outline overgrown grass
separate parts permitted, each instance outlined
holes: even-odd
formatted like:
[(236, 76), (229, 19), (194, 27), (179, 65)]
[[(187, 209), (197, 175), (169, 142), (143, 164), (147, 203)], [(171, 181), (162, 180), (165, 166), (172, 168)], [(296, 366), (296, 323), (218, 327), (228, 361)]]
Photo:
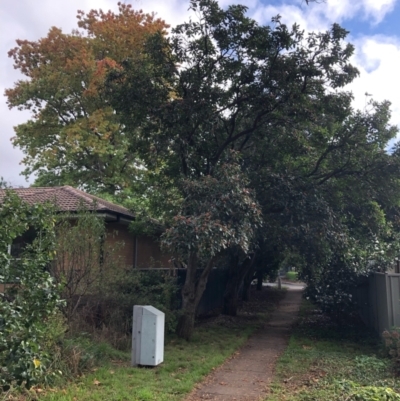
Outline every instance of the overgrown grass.
[(164, 363), (154, 368), (132, 368), (129, 363), (130, 353), (116, 354), (116, 358), (104, 360), (101, 367), (91, 369), (89, 373), (61, 387), (30, 392), (31, 399), (38, 399), (42, 401), (85, 401), (110, 400), (117, 401), (121, 400), (140, 401), (169, 401), (180, 400), (193, 389), (194, 385), (236, 351), (259, 326), (266, 320), (278, 301), (283, 298), (285, 292), (269, 288), (262, 291), (264, 299), (260, 299), (260, 294), (247, 304), (238, 317), (233, 318), (224, 316), (203, 320), (196, 329), (192, 340), (188, 342), (172, 336), (166, 340)]
[(400, 392), (400, 380), (395, 377), (391, 362), (383, 356), (380, 340), (375, 334), (363, 327), (352, 322), (340, 325), (335, 323), (314, 309), (311, 304), (307, 303), (302, 307), (300, 323), (294, 330), (287, 349), (278, 361), (276, 369), (276, 378), (271, 387), (271, 393), (267, 399), (269, 401), (309, 401), (316, 400), (349, 401), (395, 400), (397, 395), (389, 389)]

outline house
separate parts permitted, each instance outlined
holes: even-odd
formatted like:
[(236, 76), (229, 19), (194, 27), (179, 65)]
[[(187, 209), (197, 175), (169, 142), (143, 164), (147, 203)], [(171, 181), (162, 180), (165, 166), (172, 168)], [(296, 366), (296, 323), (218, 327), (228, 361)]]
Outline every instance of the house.
[[(54, 203), (58, 211), (73, 214), (77, 212), (83, 208), (95, 212), (99, 217), (104, 218), (107, 236), (105, 240), (111, 244), (117, 242), (122, 244), (120, 251), (122, 259), (126, 267), (141, 268), (159, 267), (168, 268), (172, 266), (170, 261), (171, 257), (161, 251), (158, 240), (152, 237), (146, 236), (137, 236), (132, 234), (129, 230), (129, 224), (135, 219), (135, 215), (131, 211), (124, 207), (105, 200), (77, 189), (70, 186), (61, 186), (57, 187), (42, 187), (16, 188), (12, 190), (23, 200), (30, 205), (48, 202)], [(29, 237), (33, 235), (28, 231), (25, 236), (17, 239), (11, 247), (11, 253), (16, 256), (24, 243), (29, 242)], [(0, 205), (5, 195), (6, 190), (0, 188)]]
[[(118, 245), (125, 266), (140, 269), (145, 269), (153, 267), (168, 268), (175, 267), (171, 256), (161, 251), (157, 238), (141, 235), (135, 235), (130, 232), (129, 225), (135, 218), (135, 214), (126, 208), (69, 186), (62, 186), (58, 187), (37, 187), (12, 189), (22, 200), (31, 205), (48, 202), (54, 203), (59, 213), (67, 213), (69, 218), (82, 209), (94, 211), (99, 217), (104, 219), (107, 234), (105, 240), (111, 245), (118, 242), (123, 244), (122, 250)], [(224, 291), (228, 278), (227, 269), (214, 269), (211, 274), (205, 291), (198, 307), (198, 314), (205, 314), (222, 307)], [(10, 248), (10, 252), (16, 257), (25, 244), (31, 242), (37, 234), (29, 229), (24, 236), (16, 239)], [(177, 269), (178, 283), (183, 283), (185, 279), (186, 269)], [(0, 283), (0, 294), (8, 286), (13, 286), (15, 283)], [(0, 189), (0, 207), (6, 193), (5, 189)], [(65, 299), (71, 299), (80, 291), (78, 290), (69, 296), (64, 294)], [(74, 271), (73, 274), (79, 275), (80, 271)]]

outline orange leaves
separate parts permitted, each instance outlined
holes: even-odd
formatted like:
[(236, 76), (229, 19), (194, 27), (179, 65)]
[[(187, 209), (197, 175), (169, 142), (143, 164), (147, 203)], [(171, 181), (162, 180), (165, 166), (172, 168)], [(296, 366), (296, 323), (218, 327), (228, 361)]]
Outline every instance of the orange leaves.
[(36, 41), (17, 40), (17, 46), (9, 51), (9, 57), (13, 59), (14, 65), (25, 77), (5, 92), (10, 108), (17, 107), (22, 110), (30, 110), (32, 114), (29, 121), (16, 127), (16, 136), (13, 140), (14, 145), (19, 146), (25, 153), (26, 174), (41, 171), (44, 175), (68, 174), (68, 182), (80, 183), (114, 181), (119, 187), (122, 175), (132, 176), (125, 171), (136, 171), (135, 156), (127, 150), (127, 137), (117, 116), (109, 106), (111, 102), (104, 88), (109, 71), (121, 70), (121, 62), (127, 59), (137, 61), (140, 66), (144, 55), (144, 43), (149, 34), (159, 31), (165, 32), (168, 26), (164, 22), (153, 15), (134, 10), (130, 5), (120, 4), (118, 13), (93, 10), (87, 13), (78, 10), (78, 29), (66, 34), (56, 27), (50, 28), (46, 36)]
[(127, 54), (131, 54), (141, 48), (147, 35), (160, 31), (165, 33), (168, 26), (163, 20), (154, 18), (154, 14), (146, 14), (139, 10), (134, 10), (131, 5), (119, 4), (119, 13), (116, 14), (110, 11), (106, 12), (99, 10), (92, 10), (86, 14), (80, 10), (78, 13), (78, 26), (86, 31), (89, 37), (93, 39), (95, 50), (100, 51), (104, 51), (103, 57), (109, 57), (120, 61), (127, 57)]
[(115, 60), (108, 58), (96, 61), (96, 65), (88, 88), (84, 92), (84, 96), (97, 96), (102, 89), (103, 85), (108, 73), (112, 69), (117, 69), (121, 70), (122, 68)]
[[(60, 90), (60, 87), (72, 86), (75, 93), (81, 89), (88, 91), (86, 95), (95, 96), (100, 89), (108, 71), (115, 68), (119, 68), (120, 62), (128, 58), (135, 59), (142, 57), (144, 42), (148, 35), (160, 31), (164, 32), (168, 26), (164, 21), (155, 18), (153, 14), (146, 14), (141, 11), (133, 10), (130, 5), (119, 4), (119, 13), (107, 12), (100, 10), (92, 10), (86, 14), (82, 11), (78, 11), (78, 25), (82, 30), (75, 30), (70, 34), (65, 34), (59, 28), (51, 27), (46, 37), (37, 41), (17, 40), (17, 46), (9, 51), (8, 56), (14, 59), (14, 67), (19, 70), (32, 81), (40, 80), (45, 82), (50, 79), (53, 91)], [(8, 89), (6, 94), (9, 98), (10, 106), (14, 106), (14, 100), (18, 95), (18, 84), (12, 89)]]

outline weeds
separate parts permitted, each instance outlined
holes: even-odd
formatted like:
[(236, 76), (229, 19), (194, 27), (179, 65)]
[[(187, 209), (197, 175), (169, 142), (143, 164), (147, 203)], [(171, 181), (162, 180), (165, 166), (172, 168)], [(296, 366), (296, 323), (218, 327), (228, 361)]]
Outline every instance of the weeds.
[(384, 356), (378, 337), (372, 332), (354, 322), (349, 322), (345, 325), (341, 325), (329, 319), (311, 304), (307, 302), (302, 305), (300, 322), (295, 328), (287, 349), (278, 362), (276, 370), (276, 379), (271, 387), (271, 393), (267, 400), (272, 401), (306, 401), (319, 400), (342, 401), (361, 401), (400, 400), (400, 396), (396, 393), (400, 390), (400, 381), (395, 377), (391, 361)]
[(76, 372), (80, 372), (75, 380), (62, 383), (56, 388), (35, 388), (25, 395), (24, 401), (36, 399), (43, 401), (95, 401), (100, 400), (165, 401), (175, 401), (180, 400), (193, 389), (195, 384), (237, 350), (267, 317), (284, 295), (284, 291), (268, 288), (261, 292), (264, 298), (259, 300), (259, 292), (251, 301), (246, 302), (237, 317), (213, 317), (201, 320), (190, 342), (180, 339), (173, 335), (169, 335), (166, 342), (164, 363), (154, 368), (131, 368), (130, 363), (130, 353), (118, 351), (105, 344), (94, 344), (87, 335), (67, 340), (68, 354), (62, 358), (70, 358), (68, 364)]

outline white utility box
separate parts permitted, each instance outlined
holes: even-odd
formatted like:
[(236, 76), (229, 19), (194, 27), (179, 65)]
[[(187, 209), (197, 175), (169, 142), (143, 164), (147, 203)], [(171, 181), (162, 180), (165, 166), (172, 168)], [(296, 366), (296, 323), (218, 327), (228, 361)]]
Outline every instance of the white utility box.
[(133, 309), (132, 346), (132, 366), (142, 365), (149, 366), (155, 366), (163, 362), (164, 354), (164, 336), (165, 314), (159, 310), (151, 306), (145, 306), (135, 305)]

